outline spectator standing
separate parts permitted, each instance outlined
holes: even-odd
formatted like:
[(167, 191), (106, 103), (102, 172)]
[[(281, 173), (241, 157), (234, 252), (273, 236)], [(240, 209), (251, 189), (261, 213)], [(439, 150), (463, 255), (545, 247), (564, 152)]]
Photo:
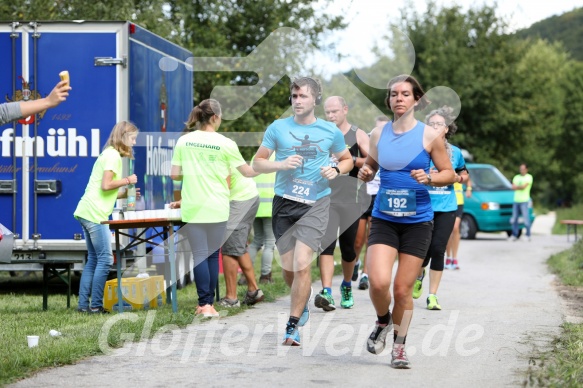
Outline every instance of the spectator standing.
[(515, 190), (512, 216), (511, 220), (512, 224), (512, 238), (515, 242), (519, 237), (519, 218), (521, 215), (526, 229), (526, 237), (529, 242), (531, 239), (531, 222), (529, 212), (530, 192), (533, 182), (533, 176), (528, 173), (528, 168), (526, 163), (522, 163), (519, 168), (519, 174), (515, 175), (512, 181), (512, 189)]
[[(85, 313), (104, 313), (103, 304), (103, 294), (105, 285), (113, 260), (113, 255), (111, 245), (111, 234), (108, 226), (100, 222), (108, 220), (114, 208), (117, 198), (127, 198), (127, 189), (122, 192), (119, 188), (137, 184), (137, 178), (135, 174), (126, 177), (122, 177), (122, 157), (134, 158), (132, 148), (136, 141), (138, 130), (131, 122), (123, 121), (116, 124), (113, 128), (102, 152), (94, 163), (85, 192), (78, 204), (73, 216), (79, 221), (83, 230), (88, 251), (87, 259), (82, 272), (79, 289), (78, 311)], [(135, 195), (139, 195), (138, 188)]]

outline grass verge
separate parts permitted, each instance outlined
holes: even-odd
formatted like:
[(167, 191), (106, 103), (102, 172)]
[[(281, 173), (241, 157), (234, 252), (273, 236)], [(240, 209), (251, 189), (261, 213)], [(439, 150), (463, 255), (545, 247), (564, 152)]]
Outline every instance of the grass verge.
[[(583, 324), (563, 323), (561, 336), (553, 341), (551, 350), (531, 358), (538, 367), (529, 367), (525, 385), (530, 386), (559, 387), (583, 387)], [(583, 282), (583, 240), (579, 240), (572, 248), (552, 256), (548, 262), (551, 271), (557, 275), (562, 284), (573, 287), (573, 292), (582, 292)], [(565, 211), (563, 220), (572, 217)], [(583, 308), (578, 311), (583, 313)]]
[[(42, 311), (42, 273), (19, 273), (17, 277), (12, 277), (6, 272), (0, 272), (0, 317), (3, 317), (0, 334), (0, 387), (31, 375), (45, 368), (72, 364), (87, 357), (102, 354), (113, 348), (121, 347), (126, 341), (138, 341), (150, 338), (161, 330), (170, 330), (201, 322), (193, 314), (198, 300), (194, 284), (177, 291), (178, 312), (173, 315), (171, 306), (166, 305), (157, 309), (152, 322), (146, 320), (148, 311), (135, 311), (138, 320), (120, 319), (113, 326), (106, 323), (112, 314), (94, 315), (76, 313), (77, 297), (72, 296), (70, 309), (66, 308), (66, 294), (65, 286), (55, 282), (49, 289), (48, 310)], [(273, 284), (260, 284), (268, 302), (273, 301), (277, 298), (289, 294), (289, 289), (282, 278), (281, 268), (274, 259), (273, 266)], [(36, 335), (40, 337), (38, 347), (28, 348), (27, 335)], [(237, 314), (252, 307), (243, 306), (239, 308), (223, 309), (229, 315)], [(312, 266), (312, 280), (319, 280), (319, 270), (314, 262)], [(246, 286), (238, 286), (238, 298), (243, 300), (246, 290)], [(224, 278), (219, 276), (221, 296), (225, 294)], [(58, 337), (50, 336), (49, 331), (55, 329), (63, 334)], [(79, 279), (75, 277), (72, 290), (77, 291)], [(341, 265), (335, 265), (335, 274), (341, 274)], [(257, 260), (257, 274), (261, 260)], [(339, 263), (340, 259), (336, 256), (335, 261)]]

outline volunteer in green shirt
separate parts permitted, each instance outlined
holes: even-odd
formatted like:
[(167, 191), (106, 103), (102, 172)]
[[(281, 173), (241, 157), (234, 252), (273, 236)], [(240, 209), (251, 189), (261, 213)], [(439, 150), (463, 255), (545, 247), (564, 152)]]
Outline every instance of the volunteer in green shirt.
[(515, 190), (512, 217), (511, 219), (512, 225), (513, 240), (517, 240), (519, 231), (519, 218), (521, 215), (525, 226), (527, 239), (530, 241), (531, 237), (531, 222), (529, 214), (530, 191), (533, 183), (533, 178), (531, 174), (528, 174), (528, 168), (526, 164), (521, 164), (519, 169), (520, 173), (515, 176), (512, 181), (512, 189)]
[(137, 183), (136, 175), (122, 177), (122, 157), (133, 157), (132, 147), (135, 143), (138, 130), (133, 124), (126, 121), (123, 121), (115, 125), (103, 150), (95, 162), (85, 191), (74, 213), (74, 217), (80, 222), (84, 233), (88, 252), (87, 260), (84, 266), (80, 282), (79, 293), (78, 312), (103, 313), (103, 292), (113, 260), (111, 245), (111, 235), (108, 226), (100, 223), (107, 220), (112, 212), (117, 198), (127, 197), (127, 191), (118, 191), (121, 187)]
[(221, 124), (221, 108), (218, 100), (208, 99), (203, 101), (192, 110), (186, 124), (186, 133), (177, 141), (172, 159), (171, 176), (173, 180), (182, 181), (181, 202), (172, 204), (182, 208), (181, 213), (189, 243), (192, 250), (194, 262), (194, 275), (199, 299), (196, 313), (207, 317), (218, 316), (218, 312), (214, 309), (214, 291), (218, 282), (219, 262), (219, 249), (223, 240), (229, 215), (229, 204), (230, 192), (227, 178), (235, 168), (244, 176), (251, 177), (257, 175), (243, 158), (235, 142), (216, 132)]

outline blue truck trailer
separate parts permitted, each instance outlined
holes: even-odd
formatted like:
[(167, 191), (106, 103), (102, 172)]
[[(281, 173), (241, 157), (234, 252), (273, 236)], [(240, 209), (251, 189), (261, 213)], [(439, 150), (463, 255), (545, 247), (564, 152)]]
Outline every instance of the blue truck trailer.
[(73, 213), (84, 191), (94, 163), (116, 122), (129, 119), (140, 129), (133, 162), (124, 158), (124, 174), (136, 173), (147, 210), (161, 208), (173, 198), (173, 184), (169, 176), (172, 148), (192, 108), (193, 98), (192, 53), (130, 22), (82, 22), (16, 22), (0, 25), (0, 96), (7, 102), (45, 97), (59, 80), (58, 73), (63, 70), (69, 70), (72, 90), (68, 99), (57, 107), (28, 118), (0, 126), (0, 224), (13, 233), (11, 260), (4, 259), (0, 270), (37, 270), (42, 268), (31, 261), (46, 259), (67, 258), (80, 262), (74, 269), (82, 269), (86, 253), (85, 243), (80, 224), (73, 218)]

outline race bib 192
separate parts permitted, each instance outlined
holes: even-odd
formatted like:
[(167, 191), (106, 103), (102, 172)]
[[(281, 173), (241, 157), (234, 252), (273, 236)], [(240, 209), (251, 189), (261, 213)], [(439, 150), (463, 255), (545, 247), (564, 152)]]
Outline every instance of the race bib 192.
[(379, 210), (385, 214), (397, 217), (411, 216), (416, 215), (416, 191), (411, 189), (380, 189), (377, 195), (380, 196), (380, 203)]

